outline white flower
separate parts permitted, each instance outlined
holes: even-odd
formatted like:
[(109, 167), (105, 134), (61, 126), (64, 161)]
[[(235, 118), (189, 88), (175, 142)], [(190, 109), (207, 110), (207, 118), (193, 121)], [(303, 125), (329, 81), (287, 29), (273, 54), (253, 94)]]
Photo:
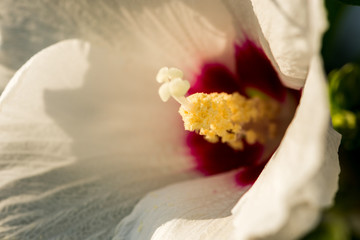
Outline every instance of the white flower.
[[(21, 39), (21, 31), (10, 31), (24, 25), (27, 39), (32, 43), (44, 38), (56, 39), (77, 36), (84, 40), (65, 40), (38, 53), (18, 70), (7, 86), (0, 99), (0, 238), (7, 239), (251, 239), (295, 239), (314, 226), (322, 208), (330, 205), (337, 188), (338, 164), (337, 153), (340, 137), (330, 126), (325, 81), (319, 54), (321, 36), (325, 28), (323, 3), (319, 0), (307, 0), (197, 1), (131, 1), (88, 3), (84, 1), (63, 1), (63, 5), (52, 2), (44, 3), (2, 2), (3, 56), (9, 57), (8, 64), (16, 65), (19, 56), (27, 52), (18, 50), (20, 55), (11, 54), (8, 39)], [(234, 44), (242, 44), (247, 38), (264, 50), (285, 86), (297, 89), (304, 87), (300, 103), (280, 145), (254, 184), (241, 187), (234, 180), (237, 170), (205, 178), (191, 171), (194, 166), (188, 148), (184, 143), (186, 133), (181, 126), (176, 111), (178, 105), (160, 102), (157, 92), (158, 85), (153, 79), (159, 69), (164, 66), (176, 66), (183, 70), (189, 80), (193, 79), (206, 61), (224, 64), (234, 72)]]

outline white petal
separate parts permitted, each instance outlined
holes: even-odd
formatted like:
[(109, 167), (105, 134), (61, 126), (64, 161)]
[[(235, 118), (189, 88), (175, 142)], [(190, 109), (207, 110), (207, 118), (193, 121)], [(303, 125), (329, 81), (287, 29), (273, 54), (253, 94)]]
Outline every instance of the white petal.
[(122, 221), (117, 228), (113, 240), (128, 239), (170, 239), (174, 240), (191, 239), (229, 239), (233, 230), (231, 209), (237, 201), (249, 187), (242, 187), (237, 186), (234, 180), (236, 171), (221, 175), (185, 182), (167, 187), (149, 194), (139, 202), (131, 214)]
[(70, 238), (81, 239), (90, 238), (107, 239), (113, 234), (112, 230), (124, 216), (128, 214), (139, 198), (149, 191), (176, 181), (193, 177), (187, 170), (192, 167), (186, 154), (187, 149), (183, 145), (183, 130), (177, 118), (176, 104), (162, 104), (157, 94), (158, 85), (145, 64), (140, 72), (129, 54), (125, 60), (112, 49), (100, 48), (81, 41), (73, 40), (60, 43), (39, 53), (18, 71), (7, 87), (0, 100), (0, 238), (18, 239), (61, 238)]
[[(157, 109), (147, 110), (159, 101), (153, 79), (158, 69), (164, 66), (176, 66), (185, 70), (185, 74), (195, 74), (203, 62), (217, 60), (232, 67), (233, 44), (246, 36), (263, 47), (276, 68), (284, 72), (282, 77), (288, 86), (301, 87), (304, 79), (302, 68), (306, 68), (305, 57), (310, 62), (306, 51), (297, 55), (298, 47), (292, 51), (286, 44), (291, 45), (294, 33), (283, 32), (280, 39), (269, 35), (270, 29), (276, 25), (267, 26), (266, 19), (259, 16), (268, 9), (247, 1), (236, 1), (232, 2), (212, 1), (206, 4), (192, 1), (145, 1), (141, 3), (130, 1), (112, 7), (100, 8), (71, 4), (66, 6), (75, 14), (80, 9), (86, 9), (84, 14), (64, 15), (65, 29), (83, 29), (81, 34), (94, 41), (105, 38), (120, 47), (122, 51), (105, 54), (90, 50), (89, 58), (102, 70), (86, 71), (87, 61), (82, 60), (72, 68), (70, 60), (79, 58), (61, 50), (54, 52), (51, 59), (63, 58), (60, 65), (42, 60), (42, 69), (52, 66), (51, 71), (39, 71), (31, 77), (31, 81), (12, 81), (16, 88), (9, 87), (6, 95), (2, 100), (0, 125), (6, 140), (12, 140), (14, 144), (2, 143), (1, 148), (9, 152), (9, 160), (14, 156), (14, 150), (22, 149), (25, 161), (30, 163), (23, 168), (23, 163), (11, 161), (10, 172), (4, 180), (11, 183), (1, 194), (15, 194), (12, 198), (0, 203), (5, 215), (9, 209), (16, 213), (24, 213), (2, 220), (2, 225), (12, 223), (16, 226), (22, 226), (21, 231), (14, 227), (13, 236), (30, 236), (38, 227), (50, 235), (65, 234), (61, 227), (56, 231), (53, 226), (63, 226), (67, 229), (74, 221), (78, 222), (67, 233), (79, 226), (86, 231), (78, 234), (101, 236), (107, 232), (98, 223), (101, 208), (107, 217), (112, 211), (117, 219), (105, 226), (110, 226), (130, 210), (133, 202), (142, 194), (152, 188), (158, 187), (158, 181), (148, 181), (154, 176), (170, 175), (187, 167), (183, 158), (174, 156), (181, 156), (185, 150), (181, 148), (172, 149), (172, 145), (160, 144), (169, 142), (177, 143), (180, 139), (178, 129), (171, 135), (161, 134), (153, 141), (154, 129), (163, 128), (165, 133), (174, 131), (173, 124), (153, 126), (154, 116), (166, 114), (173, 106), (166, 104)], [(143, 171), (137, 172), (138, 162), (128, 160), (126, 164), (127, 168), (122, 170), (123, 161), (134, 158), (148, 160), (140, 163), (147, 169), (151, 169), (143, 189), (133, 188), (134, 194), (119, 195), (126, 185), (125, 179), (139, 176), (144, 180)], [(88, 212), (86, 208), (78, 210), (84, 204), (98, 210), (92, 222), (87, 218), (65, 222), (66, 217)], [(50, 18), (50, 22), (57, 22), (59, 14), (52, 18), (53, 11), (44, 10), (42, 14), (27, 13), (30, 19), (40, 18), (43, 24)], [(126, 79), (119, 86), (113, 76), (109, 79), (103, 76), (104, 71), (115, 72)], [(15, 66), (32, 53), (32, 49), (13, 60), (11, 52), (7, 55), (11, 61), (10, 65)], [(127, 130), (131, 124), (140, 124), (141, 128), (135, 135)], [(69, 197), (69, 201), (55, 203), (56, 193)], [(152, 166), (148, 156), (154, 156), (156, 164), (162, 165), (162, 170)], [(130, 199), (127, 207), (115, 207), (116, 201), (128, 203), (123, 199)], [(43, 27), (29, 27), (37, 32), (34, 36), (42, 36)], [(15, 79), (23, 79), (29, 70), (25, 67)], [(79, 190), (87, 193), (81, 199), (71, 194)], [(255, 226), (244, 231), (243, 236), (258, 230)], [(312, 49), (311, 43), (304, 40), (295, 39), (296, 43), (307, 44)], [(46, 158), (37, 162), (34, 151)], [(304, 39), (313, 39), (309, 34), (295, 36)], [(99, 99), (108, 103), (104, 109), (100, 108)], [(140, 84), (132, 79), (150, 80), (145, 84)], [(61, 30), (50, 41), (64, 36)], [(94, 175), (99, 184), (88, 184)], [(276, 231), (282, 224), (265, 228)], [(79, 81), (66, 81), (68, 74)], [(44, 79), (51, 80), (49, 85), (41, 85)], [(49, 72), (52, 78), (41, 76), (43, 72)], [(40, 203), (44, 212), (26, 210), (38, 209)], [(298, 21), (309, 21), (304, 14)], [(121, 161), (117, 162), (118, 151), (122, 154)], [(46, 193), (39, 195), (37, 185)], [(80, 57), (87, 54), (87, 50), (81, 50)], [(69, 211), (60, 212), (65, 204)], [(68, 182), (62, 183), (64, 176), (69, 177)], [(250, 218), (248, 225), (254, 224), (254, 218)], [(103, 161), (99, 168), (98, 159), (98, 155)], [(56, 140), (46, 138), (50, 135), (56, 136)], [(119, 115), (127, 120), (118, 122)], [(285, 41), (280, 46), (273, 41)], [(76, 15), (85, 16), (80, 22)], [(118, 96), (124, 104), (119, 107)], [(68, 11), (56, 10), (61, 15)], [(134, 151), (134, 146), (145, 145), (139, 148)], [(118, 54), (124, 58), (110, 57)], [(49, 182), (49, 175), (56, 178)], [(30, 98), (28, 91), (35, 93)], [(156, 151), (160, 145), (162, 153)], [(115, 170), (121, 169), (116, 177)], [(19, 49), (16, 44), (11, 49)], [(11, 18), (4, 22), (12, 23)], [(30, 179), (16, 180), (21, 177)], [(118, 71), (118, 65), (124, 66)], [(23, 138), (25, 132), (29, 137)], [(279, 21), (288, 20), (283, 17)], [(255, 208), (250, 206), (250, 212)], [(289, 212), (287, 207), (283, 212)], [(131, 111), (136, 107), (138, 111)], [(16, 194), (21, 196), (20, 201)]]
[(114, 34), (117, 30), (117, 21), (121, 5), (115, 1), (104, 1), (93, 3), (81, 0), (78, 1), (66, 0), (60, 2), (35, 0), (30, 3), (19, 0), (5, 0), (0, 2), (1, 33), (2, 37), (0, 62), (10, 68), (16, 70), (32, 56), (40, 50), (61, 40), (76, 37), (88, 40), (94, 40), (104, 39), (111, 40)]
[(301, 101), (295, 116), (287, 131), (281, 144), (255, 183), (233, 210), (235, 216), (236, 236), (240, 239), (252, 238), (257, 239), (295, 239), (313, 227), (317, 220), (321, 209), (330, 205), (337, 189), (337, 184), (339, 169), (337, 150), (340, 142), (340, 135), (330, 128), (330, 124), (325, 81), (320, 58), (316, 56), (312, 63)]
[[(106, 41), (138, 53), (146, 59), (149, 55), (145, 53), (151, 48), (152, 54), (160, 51), (161, 59), (169, 61), (182, 61), (197, 62), (204, 57), (215, 56), (221, 54), (225, 44), (229, 40), (219, 28), (224, 26), (231, 29), (230, 18), (222, 3), (215, 1), (205, 6), (199, 3), (155, 0), (157, 1), (102, 1), (96, 4), (85, 1), (79, 1), (65, 0), (60, 3), (39, 1), (36, 0), (30, 3), (19, 1), (5, 0), (0, 3), (1, 26), (3, 38), (1, 59), (6, 65), (16, 69), (37, 51), (55, 42), (74, 36), (91, 41)], [(216, 18), (208, 20), (208, 14)], [(221, 24), (215, 28), (213, 24)], [(178, 66), (171, 64), (167, 66)]]
[(240, 43), (247, 37), (264, 49), (274, 66), (278, 69), (285, 84), (290, 87), (299, 88), (303, 86), (312, 54), (317, 51), (325, 24), (324, 11), (320, 0), (297, 1), (275, 0), (230, 1), (212, 0), (207, 2), (206, 6), (201, 2), (188, 0), (184, 1), (165, 1), (161, 0), (143, 1), (105, 1), (95, 4), (84, 1), (77, 1), (65, 0), (60, 4), (52, 2), (33, 2), (29, 3), (9, 1), (3, 1), (0, 6), (2, 19), (3, 39), (2, 51), (3, 59), (7, 66), (15, 68), (38, 50), (52, 43), (70, 36), (79, 36), (90, 41), (106, 41), (119, 46), (123, 49), (128, 49), (148, 60), (156, 62), (159, 68), (165, 66), (175, 66), (189, 73), (195, 74), (200, 70), (199, 66), (205, 62), (217, 61), (226, 64), (230, 68), (234, 67), (234, 43)]
[(326, 27), (326, 21), (324, 4), (322, 0), (297, 0), (293, 1), (281, 0), (252, 0), (253, 7), (266, 40), (267, 40), (271, 51), (280, 70), (284, 76), (285, 84), (291, 87), (298, 88), (302, 86), (308, 72), (309, 64), (314, 53), (317, 53), (320, 46), (322, 35)]
[[(139, 202), (131, 214), (122, 221), (117, 228), (114, 239), (285, 239), (296, 239), (314, 226), (319, 217), (319, 213), (322, 208), (330, 205), (337, 189), (337, 183), (339, 171), (337, 152), (341, 136), (329, 127), (329, 116), (325, 83), (319, 58), (316, 58), (313, 63), (298, 111), (280, 146), (254, 185), (246, 192), (247, 188), (242, 189), (234, 184), (234, 172), (214, 177), (191, 181), (173, 185), (149, 194)], [(240, 199), (239, 203), (235, 207), (236, 199)], [(232, 211), (233, 215), (228, 210), (235, 206)]]
[[(178, 67), (184, 71), (186, 79), (192, 80), (193, 76), (199, 73), (201, 65), (208, 62), (216, 62), (224, 64), (234, 71), (235, 61), (234, 44), (240, 44), (247, 38), (263, 49), (277, 70), (284, 84), (289, 87), (298, 89), (303, 87), (312, 55), (318, 52), (322, 34), (326, 26), (324, 10), (321, 0), (307, 1), (298, 0), (293, 2), (265, 0), (239, 1), (224, 1), (216, 0), (208, 1), (205, 7), (203, 3), (192, 1), (171, 1), (165, 2), (158, 0), (148, 4), (144, 3), (144, 8), (139, 11), (139, 5), (130, 4), (122, 8), (118, 23), (123, 30), (119, 36), (119, 42), (126, 46), (136, 44), (140, 51), (138, 54), (149, 57), (160, 64), (159, 68), (165, 65)], [(124, 31), (128, 37), (124, 37)]]

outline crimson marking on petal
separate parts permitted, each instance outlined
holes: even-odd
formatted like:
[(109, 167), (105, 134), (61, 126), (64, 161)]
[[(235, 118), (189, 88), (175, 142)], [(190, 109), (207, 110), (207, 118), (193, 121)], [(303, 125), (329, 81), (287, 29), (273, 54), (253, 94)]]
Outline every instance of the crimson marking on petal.
[(260, 162), (263, 154), (264, 146), (258, 143), (251, 145), (245, 144), (245, 147), (243, 151), (237, 151), (233, 149), (227, 145), (219, 142), (214, 144), (207, 141), (201, 136), (193, 132), (190, 132), (187, 137), (187, 143), (190, 147), (190, 153), (195, 156), (196, 164), (196, 169), (205, 175), (211, 175), (220, 173), (232, 170), (244, 166), (250, 166), (256, 162)]
[[(246, 93), (248, 88), (252, 88), (262, 92), (280, 102), (284, 102), (288, 93), (293, 96), (295, 100), (299, 99), (298, 91), (288, 89), (283, 86), (275, 70), (263, 50), (250, 41), (245, 41), (241, 46), (235, 45), (234, 57), (236, 68), (236, 72), (232, 73), (227, 66), (217, 62), (204, 63), (199, 74), (189, 90), (189, 94), (200, 92), (208, 93), (217, 92), (224, 92), (229, 93), (238, 92), (243, 95), (249, 97)], [(251, 184), (255, 181), (270, 158), (269, 155), (264, 156), (264, 149), (267, 147), (258, 143), (251, 145), (245, 144), (244, 150), (240, 151), (236, 151), (227, 145), (220, 143), (213, 144), (206, 141), (203, 137), (193, 133), (188, 133), (186, 141), (190, 149), (190, 154), (193, 156), (196, 163), (196, 170), (206, 175), (216, 174), (239, 168), (239, 172), (236, 178), (237, 183), (242, 186)], [(276, 151), (276, 148), (270, 151), (272, 152)]]
[(244, 186), (251, 185), (255, 182), (265, 166), (265, 164), (260, 164), (262, 165), (257, 165), (241, 168), (235, 177), (236, 181), (240, 186)]
[(242, 46), (235, 45), (235, 50), (236, 66), (237, 76), (241, 85), (243, 93), (245, 89), (250, 87), (258, 90), (281, 102), (285, 100), (286, 94), (286, 89), (279, 78), (276, 72), (271, 63), (265, 54), (262, 49), (258, 48), (255, 44), (250, 41), (246, 41)]
[(240, 84), (237, 79), (235, 75), (225, 66), (221, 64), (217, 63), (208, 63), (203, 66), (201, 73), (197, 78), (195, 82), (191, 87), (187, 93), (192, 94), (199, 92), (207, 93), (218, 92), (224, 92), (230, 94), (240, 90)]

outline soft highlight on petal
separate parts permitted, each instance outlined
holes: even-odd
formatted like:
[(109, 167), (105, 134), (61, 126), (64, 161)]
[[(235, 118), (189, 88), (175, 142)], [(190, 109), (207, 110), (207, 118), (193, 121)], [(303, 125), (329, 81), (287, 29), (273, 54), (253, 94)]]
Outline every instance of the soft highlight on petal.
[(30, 3), (17, 0), (5, 0), (0, 5), (1, 25), (3, 37), (3, 43), (0, 55), (0, 62), (13, 69), (17, 68), (35, 52), (57, 41), (72, 37), (78, 37), (93, 42), (106, 41), (123, 49), (131, 49), (142, 54), (145, 58), (150, 56), (160, 64), (158, 68), (168, 65), (181, 67), (182, 69), (196, 74), (196, 66), (199, 62), (222, 58), (225, 62), (232, 49), (232, 45), (235, 41), (239, 43), (246, 38), (250, 38), (263, 48), (276, 68), (280, 70), (282, 79), (286, 85), (295, 88), (299, 88), (303, 86), (311, 55), (315, 50), (311, 39), (320, 37), (320, 30), (312, 31), (309, 26), (316, 22), (323, 23), (323, 12), (313, 21), (309, 21), (311, 16), (318, 15), (319, 11), (313, 11), (313, 5), (319, 8), (321, 1), (295, 1), (290, 4), (285, 1), (275, 0), (259, 1), (255, 0), (231, 1), (211, 0), (205, 6), (202, 2), (157, 0), (147, 1), (104, 1), (97, 3), (91, 3), (85, 0), (74, 1), (66, 0), (59, 3), (48, 1), (35, 0)]
[(281, 72), (287, 77), (291, 78), (292, 80), (285, 79), (288, 86), (295, 88), (300, 88), (304, 85), (304, 81), (308, 72), (309, 65), (313, 54), (317, 52), (320, 47), (319, 45), (322, 34), (326, 27), (324, 5), (322, 0), (298, 0), (294, 1), (278, 0), (251, 0), (257, 17), (262, 30), (277, 64)]
[[(130, 57), (124, 62), (121, 54), (116, 54), (105, 46), (99, 47), (77, 40), (69, 40), (45, 49), (30, 60), (15, 74), (0, 99), (0, 220), (0, 238), (22, 239), (57, 238), (67, 238), (72, 237), (77, 239), (96, 238), (105, 239), (113, 236), (113, 230), (120, 220), (129, 213), (139, 198), (150, 191), (174, 182), (195, 177), (188, 171), (192, 167), (181, 141), (183, 132), (176, 128), (177, 120), (168, 115), (173, 106), (169, 105), (162, 105), (156, 91), (156, 85), (152, 85), (148, 78), (147, 67), (143, 65), (142, 71), (138, 71), (136, 64), (128, 67), (127, 63), (133, 61)], [(158, 119), (161, 115), (167, 120)]]
[(173, 185), (167, 187), (150, 193), (139, 202), (131, 214), (124, 219), (117, 227), (113, 240), (152, 239), (171, 239), (175, 240), (190, 239), (229, 239), (233, 230), (231, 208), (249, 187), (239, 187), (233, 180), (236, 172), (230, 172), (228, 173), (206, 178), (188, 181)]

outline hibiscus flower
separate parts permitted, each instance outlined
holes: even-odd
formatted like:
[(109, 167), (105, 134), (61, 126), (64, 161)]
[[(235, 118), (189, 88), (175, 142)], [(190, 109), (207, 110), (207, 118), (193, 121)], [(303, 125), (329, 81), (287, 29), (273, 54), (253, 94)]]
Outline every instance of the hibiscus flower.
[[(323, 3), (315, 0), (277, 1), (203, 1), (131, 1), (91, 3), (69, 1), (60, 6), (45, 2), (41, 11), (33, 11), (31, 17), (18, 9), (30, 9), (31, 4), (18, 7), (16, 11), (3, 11), (30, 32), (29, 39), (52, 37), (49, 41), (74, 35), (80, 38), (62, 41), (39, 52), (17, 71), (0, 97), (0, 126), (1, 130), (0, 159), (0, 237), (7, 239), (268, 239), (295, 239), (313, 227), (322, 208), (330, 205), (336, 190), (339, 170), (337, 153), (340, 137), (330, 126), (325, 80), (319, 51), (321, 36), (326, 26)], [(207, 142), (200, 136), (185, 131), (177, 111), (177, 102), (162, 103), (157, 93), (159, 85), (154, 81), (158, 69), (165, 66), (175, 66), (183, 70), (192, 87), (189, 92), (239, 92), (249, 98), (253, 89), (279, 102), (283, 129), (279, 139), (269, 144), (245, 144), (244, 148), (235, 150), (224, 144)], [(3, 39), (15, 39), (5, 27)], [(63, 20), (64, 24), (54, 20)]]

